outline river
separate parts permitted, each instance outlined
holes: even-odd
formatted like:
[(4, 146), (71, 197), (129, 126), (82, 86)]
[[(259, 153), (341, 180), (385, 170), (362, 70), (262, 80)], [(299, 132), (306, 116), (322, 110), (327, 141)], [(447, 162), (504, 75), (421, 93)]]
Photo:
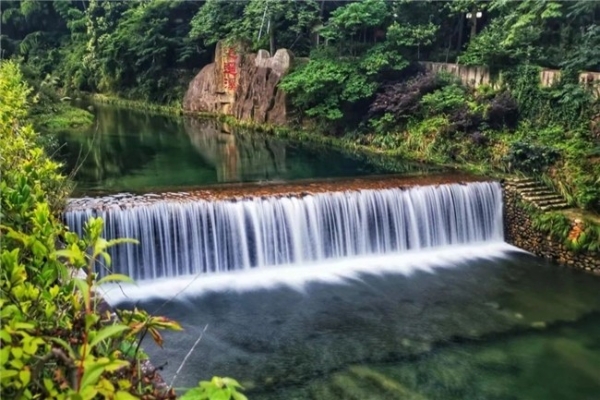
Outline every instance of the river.
[[(165, 334), (165, 345), (162, 349), (147, 341), (143, 346), (169, 383), (200, 335), (204, 335), (175, 380), (175, 387), (185, 389), (215, 375), (235, 377), (243, 384), (250, 399), (471, 399), (576, 400), (597, 399), (600, 392), (600, 278), (553, 264), (503, 243), (501, 188), (494, 182), (420, 187), (406, 190), (390, 189), (311, 194), (294, 197), (230, 200), (163, 201), (126, 209), (72, 210), (65, 217), (76, 231), (88, 215), (103, 215), (107, 220), (107, 236), (125, 234), (141, 239), (140, 248), (126, 247), (113, 253), (115, 269), (136, 276), (140, 284), (123, 288), (105, 287), (106, 299), (123, 307), (136, 306), (180, 321), (185, 331)], [(212, 121), (164, 117), (100, 106), (96, 107), (97, 125), (85, 132), (63, 132), (59, 137), (67, 170), (76, 170), (77, 195), (87, 197), (127, 191), (134, 193), (181, 191), (200, 187), (209, 192), (214, 185), (324, 179), (397, 173), (355, 155), (231, 129)], [(428, 169), (407, 162), (401, 172), (423, 174)]]

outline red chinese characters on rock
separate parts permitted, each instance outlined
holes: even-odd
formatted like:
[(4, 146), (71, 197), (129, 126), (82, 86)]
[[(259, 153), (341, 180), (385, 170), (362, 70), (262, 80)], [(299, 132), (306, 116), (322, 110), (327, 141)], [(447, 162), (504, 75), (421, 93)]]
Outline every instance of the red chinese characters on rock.
[(235, 91), (237, 82), (236, 78), (237, 74), (237, 55), (234, 48), (229, 48), (224, 58), (223, 65), (223, 84), (226, 91)]

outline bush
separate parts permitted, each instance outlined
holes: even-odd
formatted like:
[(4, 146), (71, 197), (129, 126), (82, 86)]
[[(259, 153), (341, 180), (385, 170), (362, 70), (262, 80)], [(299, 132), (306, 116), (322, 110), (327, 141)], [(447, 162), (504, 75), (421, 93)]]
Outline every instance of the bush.
[(376, 118), (387, 114), (393, 115), (396, 121), (405, 121), (421, 112), (422, 106), (421, 101), (424, 96), (442, 87), (444, 83), (436, 74), (429, 72), (422, 73), (407, 81), (391, 83), (384, 86), (376, 96), (369, 108), (368, 118)]
[(559, 154), (557, 150), (552, 147), (537, 145), (527, 142), (516, 142), (511, 145), (506, 158), (509, 170), (515, 170), (536, 175), (541, 173), (558, 160)]
[(466, 105), (466, 92), (464, 87), (455, 84), (444, 86), (444, 87), (428, 94), (424, 95), (421, 101), (424, 111), (427, 116), (432, 116), (438, 114), (449, 114), (465, 107)]
[(509, 91), (503, 91), (492, 98), (486, 113), (485, 118), (491, 129), (501, 129), (505, 127), (512, 130), (517, 128), (519, 116), (519, 110), (518, 103), (510, 93)]
[[(102, 282), (129, 280), (126, 276), (110, 275), (97, 282), (93, 269), (96, 259), (103, 258), (104, 265), (111, 266), (107, 248), (127, 240), (106, 241), (100, 237), (103, 227), (102, 219), (90, 219), (83, 239), (68, 231), (56, 217), (68, 192), (65, 178), (59, 174), (59, 165), (49, 159), (37, 142), (37, 136), (32, 127), (23, 123), (27, 113), (27, 100), (30, 90), (25, 83), (16, 63), (3, 61), (0, 65), (0, 96), (3, 100), (0, 110), (0, 146), (2, 237), (0, 244), (0, 304), (2, 311), (0, 318), (0, 366), (2, 370), (0, 397), (15, 399), (65, 399), (70, 398), (93, 399), (99, 396), (120, 399), (132, 399), (153, 392), (147, 383), (151, 378), (138, 373), (141, 353), (136, 352), (129, 357), (120, 351), (148, 333), (159, 339), (158, 329), (181, 329), (175, 322), (135, 310), (123, 324), (100, 312), (100, 298), (92, 294)], [(76, 278), (78, 270), (85, 270), (86, 279)], [(173, 398), (172, 391), (159, 398)]]
[(68, 185), (64, 177), (60, 175), (60, 164), (52, 161), (38, 145), (39, 141), (38, 136), (30, 125), (23, 124), (27, 116), (28, 100), (31, 90), (23, 81), (23, 77), (17, 64), (13, 62), (2, 61), (0, 65), (0, 96), (3, 100), (0, 109), (0, 142), (1, 146), (0, 157), (0, 171), (2, 171), (2, 179), (0, 188), (2, 193), (1, 207), (4, 224), (20, 227), (21, 220), (27, 220), (36, 203), (45, 202), (49, 204), (51, 212), (57, 212), (61, 210), (68, 192)]

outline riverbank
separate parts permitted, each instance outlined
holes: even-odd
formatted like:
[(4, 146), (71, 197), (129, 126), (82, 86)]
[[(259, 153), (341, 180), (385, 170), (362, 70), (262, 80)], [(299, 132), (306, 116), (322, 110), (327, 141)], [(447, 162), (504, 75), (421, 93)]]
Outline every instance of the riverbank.
[(90, 93), (82, 92), (78, 95), (86, 101), (109, 105), (117, 107), (150, 112), (163, 115), (182, 115), (186, 113), (184, 111), (180, 105), (164, 105), (135, 100), (125, 99), (115, 96), (97, 93)]
[[(404, 144), (401, 139), (401, 135), (397, 135), (393, 142), (397, 146), (383, 145), (373, 136), (328, 136), (316, 131), (311, 131), (290, 127), (256, 123), (251, 121), (239, 121), (232, 116), (206, 113), (199, 114), (185, 113), (172, 107), (163, 107), (125, 100), (119, 101), (102, 98), (114, 105), (125, 104), (130, 108), (150, 111), (155, 110), (172, 115), (184, 115), (204, 119), (215, 119), (226, 125), (225, 129), (235, 128), (240, 135), (250, 135), (259, 133), (312, 145), (338, 149), (386, 170), (398, 172), (405, 172), (407, 161), (422, 163), (433, 163), (438, 170), (458, 176), (466, 174), (474, 174), (481, 175), (501, 181), (513, 176), (501, 168), (501, 157), (497, 155), (495, 159), (486, 160), (480, 154), (474, 157), (478, 162), (468, 162), (440, 163), (440, 157), (435, 157), (442, 150), (428, 151), (416, 145), (417, 140)], [(589, 218), (590, 212), (574, 208), (549, 212), (536, 209), (532, 207), (524, 207), (527, 213), (535, 223), (535, 228), (543, 236), (551, 236), (558, 245), (576, 253), (594, 253), (600, 246), (600, 226), (595, 218)], [(211, 188), (211, 195), (202, 195), (198, 198), (209, 200), (220, 199), (232, 199), (254, 195), (241, 193), (239, 186), (225, 190)], [(275, 191), (279, 193), (312, 192), (314, 188), (300, 187), (294, 189), (278, 186), (276, 190), (268, 186), (263, 186), (258, 190), (249, 190), (259, 196), (273, 195)], [(565, 221), (582, 221), (574, 224)], [(525, 250), (536, 252), (532, 247)], [(403, 133), (405, 139), (410, 133)], [(299, 187), (308, 184), (298, 183)], [(178, 193), (174, 198), (181, 199)], [(576, 224), (578, 229), (572, 229)]]

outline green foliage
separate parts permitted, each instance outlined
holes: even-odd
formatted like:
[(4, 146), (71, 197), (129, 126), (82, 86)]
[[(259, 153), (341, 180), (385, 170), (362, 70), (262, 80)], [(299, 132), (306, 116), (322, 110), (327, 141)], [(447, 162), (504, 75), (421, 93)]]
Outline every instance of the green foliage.
[(311, 117), (329, 121), (340, 120), (344, 115), (345, 108), (352, 103), (372, 96), (376, 88), (376, 84), (357, 71), (356, 64), (348, 60), (336, 60), (327, 54), (315, 53), (308, 63), (298, 68), (284, 78), (280, 86), (284, 90), (291, 95), (293, 105), (300, 111)]
[(441, 89), (429, 94), (424, 95), (421, 101), (421, 103), (427, 115), (447, 114), (457, 110), (466, 105), (466, 92), (464, 87), (455, 84), (445, 86)]
[(589, 251), (591, 252), (600, 251), (600, 224), (590, 219), (586, 219), (576, 224), (573, 220), (564, 214), (559, 212), (548, 212), (544, 213), (532, 211), (532, 226), (536, 229), (546, 233), (563, 243), (568, 249), (579, 252), (584, 251)]
[(242, 394), (239, 390), (243, 388), (235, 379), (227, 378), (213, 377), (211, 381), (201, 381), (196, 388), (191, 389), (179, 398), (183, 400), (247, 400), (246, 396)]
[(33, 121), (36, 129), (45, 132), (59, 131), (68, 129), (86, 127), (92, 124), (94, 120), (93, 115), (88, 111), (70, 106), (68, 103), (56, 103), (45, 110), (32, 115)]
[[(157, 340), (157, 329), (180, 329), (179, 325), (162, 317), (151, 317), (135, 309), (127, 321), (119, 322), (100, 312), (99, 297), (94, 295), (99, 285), (107, 281), (130, 282), (130, 278), (121, 275), (109, 275), (97, 281), (94, 266), (98, 258), (102, 258), (105, 266), (110, 267), (108, 248), (131, 240), (121, 239), (107, 241), (101, 237), (103, 220), (92, 218), (87, 222), (84, 239), (71, 232), (56, 218), (67, 192), (64, 178), (59, 173), (59, 165), (50, 160), (39, 145), (34, 130), (23, 122), (27, 112), (27, 97), (31, 90), (24, 83), (17, 64), (3, 60), (0, 64), (0, 96), (3, 100), (0, 115), (1, 192), (2, 240), (0, 244), (0, 305), (2, 309), (0, 316), (0, 366), (2, 370), (0, 393), (1, 398), (28, 399), (93, 399), (97, 398), (134, 399), (154, 391), (147, 383), (147, 377), (137, 373), (139, 358), (125, 358), (120, 350), (123, 344), (141, 340), (147, 331)], [(166, 393), (162, 398), (170, 398), (174, 394)], [(80, 278), (78, 272), (85, 272), (85, 278)]]
[(42, 201), (48, 203), (52, 212), (58, 212), (62, 207), (68, 192), (68, 184), (60, 174), (60, 165), (50, 159), (38, 145), (39, 141), (38, 136), (30, 125), (23, 124), (27, 117), (28, 97), (31, 91), (24, 82), (23, 77), (17, 64), (10, 61), (1, 61), (0, 66), (0, 97), (2, 101), (0, 105), (0, 171), (2, 171), (2, 179), (0, 188), (2, 193), (1, 206), (1, 215), (4, 223), (19, 225), (30, 219), (30, 213), (36, 203)]
[(549, 147), (536, 145), (525, 142), (514, 142), (510, 148), (506, 159), (510, 170), (514, 170), (537, 175), (543, 172), (549, 167), (558, 159), (559, 155), (556, 149)]

